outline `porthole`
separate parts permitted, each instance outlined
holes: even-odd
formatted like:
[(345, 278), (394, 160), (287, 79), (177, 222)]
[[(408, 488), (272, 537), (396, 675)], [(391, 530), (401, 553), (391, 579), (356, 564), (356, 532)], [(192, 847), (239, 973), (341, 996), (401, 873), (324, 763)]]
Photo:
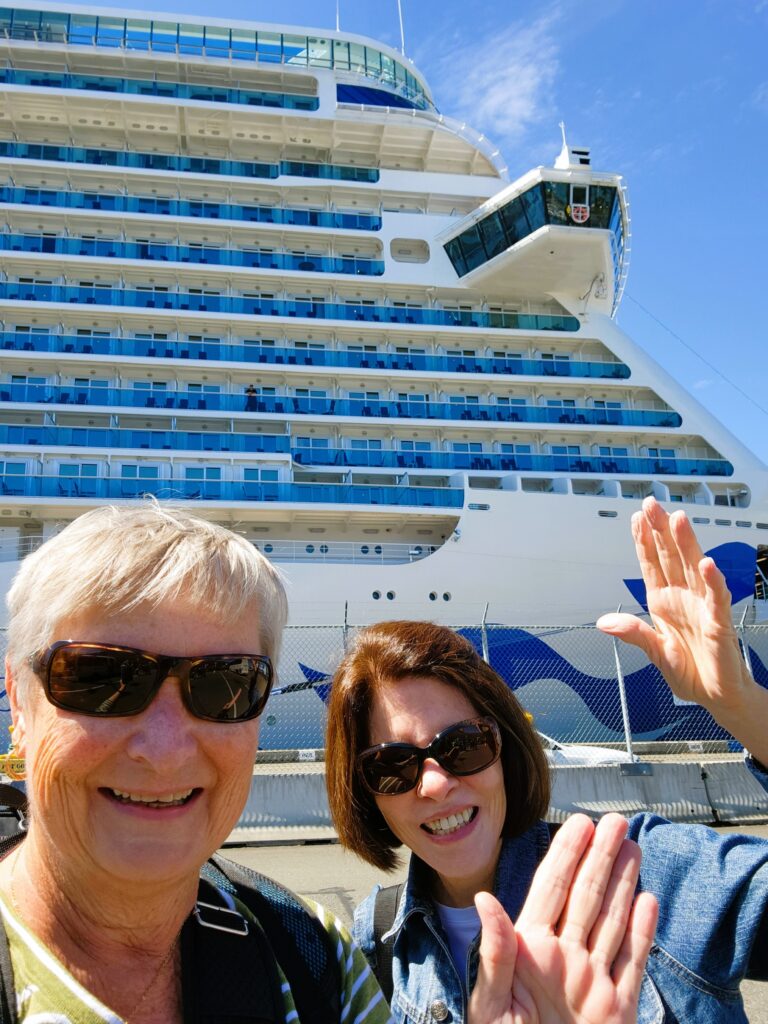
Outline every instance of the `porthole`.
[(386, 595), (387, 599), (391, 601), (392, 600), (394, 600), (395, 596), (395, 592), (391, 591), (388, 591)]
[(373, 591), (372, 596), (374, 600), (380, 600), (381, 596), (381, 592), (377, 590)]
[(447, 602), (451, 600), (451, 594), (448, 592), (444, 592), (442, 596), (443, 600)]
[(277, 720), (275, 715), (271, 714), (266, 717), (265, 721), (268, 726), (274, 726)]
[(321, 544), (319, 548), (320, 553), (324, 554), (328, 553), (329, 549), (328, 545), (326, 544)]
[(264, 547), (264, 552), (268, 554), (273, 552), (273, 545), (269, 543), (267, 543)]
[(313, 544), (306, 544), (305, 549), (306, 553), (310, 554), (314, 554), (315, 549)]
[(367, 545), (362, 545), (360, 550), (363, 555), (367, 555), (369, 552), (369, 546)]
[(429, 597), (430, 601), (436, 601), (438, 596), (436, 592), (432, 591), (434, 592), (430, 592)]
[(374, 548), (374, 553), (378, 555), (382, 555), (382, 547), (380, 544), (376, 544)]

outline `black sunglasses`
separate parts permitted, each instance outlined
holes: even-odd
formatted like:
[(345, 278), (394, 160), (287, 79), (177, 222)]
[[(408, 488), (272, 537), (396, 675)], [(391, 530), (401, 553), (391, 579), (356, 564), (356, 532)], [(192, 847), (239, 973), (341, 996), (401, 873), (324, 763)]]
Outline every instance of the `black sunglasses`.
[(33, 671), (41, 678), (47, 699), (57, 708), (85, 715), (103, 717), (122, 717), (140, 714), (146, 709), (171, 671), (181, 666), (185, 671), (180, 674), (182, 698), (187, 709), (197, 718), (218, 722), (242, 722), (258, 717), (265, 705), (273, 683), (273, 668), (269, 657), (263, 655), (215, 654), (192, 657), (179, 657), (160, 655), (137, 649), (97, 643), (69, 641), (57, 641), (46, 651), (30, 659)]
[(425, 758), (433, 758), (443, 769), (456, 776), (466, 776), (478, 773), (491, 766), (498, 759), (501, 749), (501, 735), (497, 722), (489, 717), (478, 717), (453, 724), (437, 734), (427, 747), (419, 747), (409, 743), (393, 742), (376, 745), (365, 750), (358, 756), (358, 767), (365, 786), (373, 795), (401, 795), (417, 786)]

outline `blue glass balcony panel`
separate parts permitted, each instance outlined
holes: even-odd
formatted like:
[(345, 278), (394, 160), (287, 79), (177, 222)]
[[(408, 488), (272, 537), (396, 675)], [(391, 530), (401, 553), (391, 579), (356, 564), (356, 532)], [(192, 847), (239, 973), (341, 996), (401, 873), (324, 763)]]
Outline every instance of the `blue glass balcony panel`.
[(96, 91), (109, 93), (189, 99), (209, 102), (313, 111), (318, 109), (319, 103), (318, 98), (299, 94), (281, 93), (150, 80), (144, 80), (44, 71), (32, 71), (6, 67), (0, 69), (0, 82), (33, 87)]
[(418, 109), (431, 109), (433, 105), (423, 85), (407, 66), (391, 56), (375, 48), (335, 37), (325, 39), (303, 35), (220, 26), (210, 26), (93, 14), (2, 8), (0, 12), (0, 35), (14, 39), (33, 40), (39, 44), (52, 43), (184, 54), (217, 59), (339, 69), (353, 72), (375, 82), (378, 87), (393, 92), (393, 106), (399, 96), (409, 99)]
[(655, 427), (679, 427), (682, 417), (670, 410), (647, 410), (576, 408), (570, 410), (566, 418), (558, 408), (533, 406), (465, 405), (435, 401), (395, 401), (343, 398), (316, 398), (286, 395), (269, 396), (211, 392), (202, 393), (171, 389), (123, 389), (110, 387), (6, 383), (0, 384), (0, 402), (60, 404), (71, 404), (117, 408), (203, 409), (209, 411), (254, 412), (324, 416), (381, 417), (396, 419), (417, 419), (558, 424), (565, 422), (592, 425)]
[(347, 303), (328, 303), (311, 300), (288, 300), (209, 293), (205, 294), (127, 289), (106, 286), (89, 288), (70, 285), (40, 284), (4, 281), (0, 283), (0, 299), (30, 302), (79, 303), (112, 306), (184, 310), (259, 316), (282, 316), (331, 320), (376, 322), (453, 327), (472, 327), (511, 330), (555, 330), (569, 332), (579, 331), (580, 324), (578, 318), (567, 315), (532, 314), (498, 311), (474, 311), (398, 306), (388, 307)]
[(110, 239), (81, 238), (46, 235), (28, 235), (0, 234), (0, 250), (14, 251), (136, 260), (180, 262), (254, 269), (282, 269), (291, 271), (332, 273), (368, 276), (381, 276), (384, 272), (384, 261), (361, 258), (321, 256), (273, 251), (249, 251), (212, 247), (175, 245), (160, 243), (121, 241)]
[(102, 210), (146, 214), (155, 216), (188, 217), (302, 226), (314, 226), (350, 230), (381, 230), (382, 218), (376, 215), (217, 203), (199, 200), (191, 200), (157, 197), (2, 186), (0, 190), (0, 203), (42, 206), (58, 208)]
[(113, 478), (66, 478), (51, 476), (20, 476), (5, 474), (0, 476), (0, 486), (4, 495), (104, 500), (133, 498), (151, 493), (163, 499), (213, 501), (274, 501), (313, 504), (319, 503), (461, 508), (463, 504), (463, 490), (457, 488), (339, 484), (309, 484), (238, 481), (145, 480)]
[(17, 159), (127, 167), (189, 173), (275, 179), (281, 175), (288, 175), (361, 182), (375, 182), (379, 180), (379, 169), (288, 161), (273, 163), (214, 159), (216, 158), (93, 148), (71, 147), (40, 143), (32, 143), (0, 140), (0, 156)]
[(622, 363), (596, 361), (482, 358), (457, 357), (445, 355), (407, 354), (249, 345), (237, 342), (170, 340), (22, 332), (0, 332), (0, 348), (7, 350), (128, 356), (147, 358), (176, 358), (272, 365), (279, 364), (324, 367), (348, 367), (365, 369), (529, 376), (546, 376), (601, 379), (627, 379), (630, 375), (629, 367)]
[(561, 472), (575, 474), (675, 476), (688, 475), (712, 477), (733, 476), (733, 466), (724, 459), (657, 458), (640, 456), (614, 457), (528, 453), (518, 454), (405, 451), (386, 449), (374, 450), (291, 447), (291, 438), (284, 435), (145, 430), (102, 428), (0, 425), (0, 444), (83, 448), (144, 449), (155, 451), (194, 451), (260, 454), (290, 452), (295, 463), (309, 467), (328, 467), (433, 470)]
[(540, 182), (468, 227), (460, 234), (443, 245), (458, 276), (463, 276), (482, 265), (545, 225), (557, 225), (575, 228), (597, 228), (611, 230), (615, 274), (620, 274), (623, 251), (623, 230), (620, 204), (616, 186), (589, 184), (589, 217), (586, 223), (576, 223), (569, 215), (570, 192), (568, 183), (546, 181)]

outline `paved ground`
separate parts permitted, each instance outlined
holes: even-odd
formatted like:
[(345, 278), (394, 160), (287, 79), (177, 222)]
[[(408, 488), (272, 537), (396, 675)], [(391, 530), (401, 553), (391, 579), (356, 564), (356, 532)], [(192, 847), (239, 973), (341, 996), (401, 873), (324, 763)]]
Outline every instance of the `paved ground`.
[[(321, 902), (331, 909), (343, 920), (349, 922), (356, 903), (369, 892), (374, 882), (381, 880), (381, 873), (367, 865), (356, 857), (343, 851), (338, 844), (326, 841), (298, 844), (299, 832), (290, 839), (284, 835), (278, 842), (270, 841), (257, 846), (229, 848), (225, 851), (227, 855), (282, 882), (299, 893)], [(743, 989), (749, 1024), (768, 1024), (768, 983), (748, 983)], [(768, 838), (768, 825), (739, 828), (729, 828), (725, 831), (742, 831)], [(390, 876), (390, 881), (396, 881), (404, 872), (402, 868)]]

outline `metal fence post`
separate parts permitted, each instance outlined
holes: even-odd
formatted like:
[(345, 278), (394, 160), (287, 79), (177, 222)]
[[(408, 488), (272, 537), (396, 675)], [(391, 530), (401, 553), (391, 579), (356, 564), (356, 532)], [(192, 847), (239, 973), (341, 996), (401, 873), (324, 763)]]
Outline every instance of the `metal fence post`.
[(737, 632), (741, 641), (742, 653), (745, 663), (750, 675), (754, 676), (751, 660), (751, 656), (748, 643), (745, 634), (745, 619), (747, 612), (746, 606), (741, 619), (737, 628)]
[(490, 664), (488, 639), (486, 621), (489, 608), (489, 603), (486, 603), (483, 614), (481, 625), (481, 639), (482, 657), (486, 664)]
[(345, 656), (348, 651), (348, 634), (349, 630), (348, 619), (348, 602), (345, 601), (344, 608), (344, 620), (342, 628), (342, 643)]
[[(618, 641), (614, 638), (612, 638), (617, 677), (617, 682), (619, 690), (622, 718), (627, 751), (632, 761), (636, 760), (633, 750), (628, 708), (624, 678), (620, 659)], [(616, 610), (618, 614), (621, 610), (621, 603)]]

